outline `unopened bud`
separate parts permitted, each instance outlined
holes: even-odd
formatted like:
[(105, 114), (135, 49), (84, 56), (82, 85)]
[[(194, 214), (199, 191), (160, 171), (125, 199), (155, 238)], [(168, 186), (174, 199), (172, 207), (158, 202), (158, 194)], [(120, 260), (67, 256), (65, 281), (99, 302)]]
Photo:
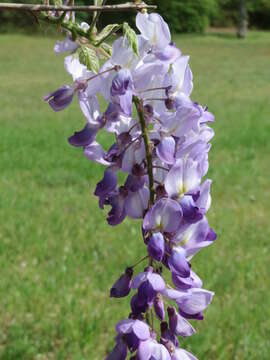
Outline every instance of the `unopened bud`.
[(132, 268), (127, 268), (124, 274), (122, 274), (112, 287), (110, 291), (110, 297), (121, 298), (126, 296), (129, 294), (131, 287), (131, 280), (133, 275), (133, 271)]

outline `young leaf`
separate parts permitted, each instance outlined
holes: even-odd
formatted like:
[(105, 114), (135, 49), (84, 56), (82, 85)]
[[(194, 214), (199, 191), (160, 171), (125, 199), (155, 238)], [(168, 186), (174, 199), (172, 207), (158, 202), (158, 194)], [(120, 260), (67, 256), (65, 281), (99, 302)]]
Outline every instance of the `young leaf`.
[(93, 73), (98, 73), (99, 69), (99, 60), (95, 51), (95, 50), (92, 49), (86, 46), (81, 46), (78, 50), (79, 59), (81, 63), (87, 66), (88, 70), (95, 72)]
[(98, 34), (94, 37), (95, 42), (100, 43), (102, 42), (112, 34), (119, 30), (120, 28), (119, 24), (111, 24), (109, 25), (108, 25)]
[(123, 34), (125, 39), (126, 37), (128, 45), (131, 47), (136, 55), (139, 56), (138, 45), (137, 37), (135, 31), (130, 27), (128, 23), (124, 22), (123, 25)]
[(100, 46), (108, 55), (110, 58), (112, 54), (112, 47), (108, 44), (103, 42)]

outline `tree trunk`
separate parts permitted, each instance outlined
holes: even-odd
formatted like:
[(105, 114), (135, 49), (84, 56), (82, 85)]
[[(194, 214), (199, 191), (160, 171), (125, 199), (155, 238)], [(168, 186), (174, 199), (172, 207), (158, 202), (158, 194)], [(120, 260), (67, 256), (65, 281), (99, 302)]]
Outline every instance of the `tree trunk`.
[(246, 0), (239, 0), (239, 19), (237, 36), (240, 38), (245, 38), (246, 36), (248, 24), (247, 8), (246, 4)]

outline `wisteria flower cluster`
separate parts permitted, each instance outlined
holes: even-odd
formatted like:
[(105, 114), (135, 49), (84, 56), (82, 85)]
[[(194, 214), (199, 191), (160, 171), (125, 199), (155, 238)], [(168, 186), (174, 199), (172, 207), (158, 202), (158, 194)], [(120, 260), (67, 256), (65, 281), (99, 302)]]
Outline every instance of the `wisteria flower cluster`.
[[(130, 302), (130, 315), (116, 324), (115, 347), (105, 359), (110, 360), (125, 360), (130, 352), (131, 359), (144, 360), (196, 360), (192, 354), (181, 348), (178, 337), (186, 337), (194, 334), (195, 330), (190, 323), (190, 319), (202, 320), (204, 311), (212, 301), (213, 292), (203, 289), (201, 280), (191, 267), (191, 260), (200, 250), (212, 244), (216, 237), (215, 232), (210, 228), (206, 216), (211, 204), (210, 188), (211, 180), (205, 179), (208, 169), (208, 154), (214, 131), (207, 125), (215, 120), (209, 110), (190, 99), (193, 87), (192, 73), (189, 64), (189, 57), (182, 54), (172, 41), (168, 25), (159, 14), (137, 13), (136, 24), (140, 34), (135, 36), (136, 46), (131, 46), (127, 36), (117, 37), (112, 46), (112, 53), (96, 74), (81, 62), (76, 52), (79, 46), (69, 33), (63, 42), (58, 42), (55, 48), (57, 54), (68, 50), (71, 54), (65, 58), (65, 68), (73, 79), (73, 84), (63, 86), (44, 98), (56, 112), (66, 108), (77, 94), (79, 104), (86, 121), (85, 127), (69, 138), (69, 143), (73, 146), (82, 148), (85, 156), (90, 160), (105, 166), (104, 177), (97, 185), (95, 191), (101, 209), (109, 207), (107, 223), (114, 226), (123, 222), (126, 217), (142, 220), (142, 237), (148, 253), (134, 266), (128, 267), (111, 288), (110, 297), (121, 298), (133, 293)], [(107, 149), (103, 149), (96, 136), (101, 129), (115, 135), (115, 142)], [(103, 97), (108, 104), (105, 112), (100, 111), (98, 95)], [(135, 267), (145, 261), (149, 261), (143, 272), (134, 274)], [(120, 171), (127, 175), (124, 183), (119, 183), (117, 175)], [(171, 272), (170, 284), (163, 279), (164, 270)], [(87, 31), (90, 26), (84, 23), (80, 26)], [(160, 323), (157, 329), (157, 319)]]

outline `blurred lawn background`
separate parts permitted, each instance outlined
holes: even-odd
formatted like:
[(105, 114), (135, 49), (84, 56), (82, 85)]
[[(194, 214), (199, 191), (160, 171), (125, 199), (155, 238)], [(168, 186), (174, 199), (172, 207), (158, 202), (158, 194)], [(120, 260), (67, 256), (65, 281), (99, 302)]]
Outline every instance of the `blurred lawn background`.
[[(63, 57), (53, 55), (54, 40), (43, 36), (7, 35), (0, 35), (0, 134), (0, 259), (1, 269), (0, 292), (0, 358), (7, 360), (50, 359), (101, 360), (113, 343), (115, 323), (128, 314), (128, 299), (118, 301), (109, 299), (109, 289), (124, 267), (133, 263), (144, 253), (139, 223), (128, 221), (116, 228), (109, 228), (106, 223), (106, 213), (98, 209), (97, 199), (92, 195), (96, 184), (102, 177), (103, 169), (89, 162), (80, 151), (70, 147), (66, 138), (84, 125), (84, 120), (76, 103), (61, 113), (54, 114), (42, 100), (43, 95), (70, 81), (63, 68)], [(239, 42), (233, 34), (179, 35), (174, 39), (185, 54), (190, 54), (195, 83), (193, 99), (208, 106), (217, 118), (214, 127), (216, 134), (211, 152), (209, 177), (213, 178), (213, 204), (209, 214), (210, 225), (218, 232), (218, 240), (212, 247), (201, 252), (193, 261), (193, 268), (204, 279), (204, 287), (216, 292), (213, 303), (206, 312), (205, 321), (196, 323), (197, 335), (180, 343), (203, 360), (266, 360), (270, 358), (270, 289), (269, 240), (270, 193), (269, 188), (270, 166), (269, 160), (270, 144), (270, 32), (250, 32), (247, 39)], [(106, 146), (108, 139), (104, 136), (101, 142)]]

